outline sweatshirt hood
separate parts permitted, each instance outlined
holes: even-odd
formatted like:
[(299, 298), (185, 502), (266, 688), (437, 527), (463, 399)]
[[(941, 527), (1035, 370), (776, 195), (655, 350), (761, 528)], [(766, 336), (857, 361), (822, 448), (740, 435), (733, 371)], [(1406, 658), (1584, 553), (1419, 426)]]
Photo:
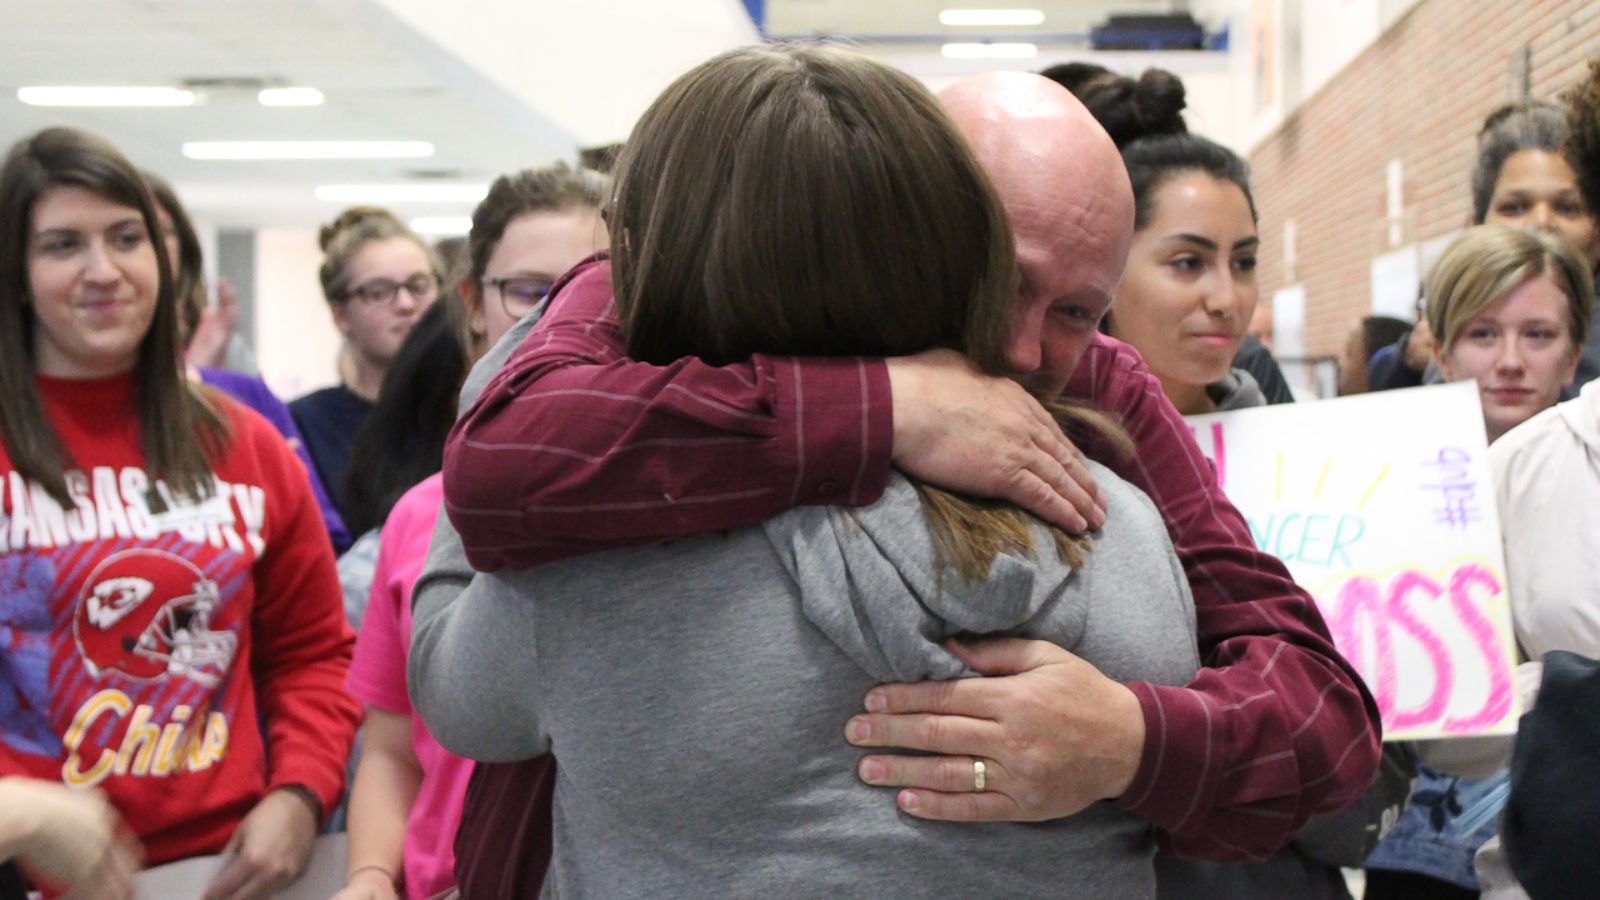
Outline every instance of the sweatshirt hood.
[(936, 559), (920, 499), (912, 483), (895, 473), (878, 502), (865, 508), (801, 507), (770, 520), (763, 526), (780, 560), (797, 585), (804, 616), (872, 677), (885, 682), (943, 679), (975, 674), (943, 646), (946, 639), (960, 634), (1003, 635), (1018, 629), (1058, 597), (1075, 576), (1062, 578), (1065, 568), (1054, 562), (1054, 549), (1042, 524), (1034, 527), (1034, 546), (1048, 566), (1021, 555), (998, 555), (986, 578), (972, 585)]
[(1264, 393), (1255, 379), (1248, 371), (1238, 368), (1233, 368), (1221, 379), (1207, 386), (1206, 393), (1216, 406), (1219, 412), (1267, 405), (1267, 401)]

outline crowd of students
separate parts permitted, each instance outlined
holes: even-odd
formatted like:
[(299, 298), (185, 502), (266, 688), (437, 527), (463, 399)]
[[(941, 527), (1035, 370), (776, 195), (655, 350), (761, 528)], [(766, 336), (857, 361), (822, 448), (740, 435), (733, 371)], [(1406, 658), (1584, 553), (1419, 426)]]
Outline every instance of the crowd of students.
[[(850, 51), (802, 43), (734, 50), (684, 74), (642, 116), (611, 175), (560, 165), (495, 179), (462, 246), (440, 255), (385, 209), (351, 208), (322, 230), (321, 284), (343, 344), (337, 385), (284, 404), (256, 377), (222, 368), (228, 329), (206, 301), (198, 239), (174, 191), (92, 134), (52, 127), (14, 145), (0, 168), (0, 854), (0, 897), (23, 879), (50, 895), (130, 897), (139, 867), (223, 853), (207, 898), (270, 897), (303, 870), (317, 831), (341, 820), (349, 835), (345, 900), (399, 896), (957, 894), (1204, 898), (1349, 897), (1342, 869), (1367, 866), (1366, 897), (1457, 896), (1543, 872), (1510, 830), (1511, 871), (1474, 855), (1497, 831), (1478, 822), (1447, 854), (1414, 851), (1427, 790), (1504, 792), (1513, 760), (1502, 746), (1468, 773), (1425, 747), (1381, 743), (1376, 703), (1282, 563), (1257, 549), (1180, 417), (1293, 400), (1269, 353), (1245, 337), (1258, 305), (1256, 209), (1245, 160), (1185, 127), (1183, 84), (1165, 71), (1129, 78), (1090, 64), (967, 79), (935, 98), (908, 76)], [(1349, 390), (1475, 379), (1494, 458), (1518, 641), (1532, 662), (1560, 650), (1600, 657), (1593, 532), (1584, 528), (1600, 437), (1592, 315), (1600, 233), (1600, 61), (1562, 104), (1520, 102), (1488, 117), (1470, 180), (1474, 220), (1428, 273), (1417, 327), (1399, 336), (1367, 323), (1352, 345)]]

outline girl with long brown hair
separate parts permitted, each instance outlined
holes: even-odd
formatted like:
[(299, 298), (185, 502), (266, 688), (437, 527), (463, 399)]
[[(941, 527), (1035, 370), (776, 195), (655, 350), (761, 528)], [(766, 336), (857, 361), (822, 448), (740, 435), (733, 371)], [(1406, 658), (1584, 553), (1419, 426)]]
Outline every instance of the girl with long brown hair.
[(341, 618), (332, 556), (305, 473), (277, 432), (233, 401), (186, 380), (178, 364), (177, 303), (151, 197), (139, 173), (109, 144), (84, 132), (52, 127), (16, 143), (0, 167), (0, 596), (0, 775), (23, 775), (100, 789), (132, 824), (151, 864), (224, 851), (231, 856), (207, 893), (212, 897), (259, 897), (283, 885), (304, 866), (321, 815), (338, 797), (359, 709), (341, 686), (352, 638)]

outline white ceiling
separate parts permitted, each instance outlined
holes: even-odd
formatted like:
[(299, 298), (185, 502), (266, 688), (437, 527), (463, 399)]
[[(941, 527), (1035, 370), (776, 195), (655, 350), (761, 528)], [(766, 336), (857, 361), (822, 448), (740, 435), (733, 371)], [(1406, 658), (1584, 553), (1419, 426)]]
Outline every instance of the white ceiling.
[[(574, 157), (578, 147), (622, 140), (643, 108), (674, 76), (716, 52), (760, 38), (738, 0), (0, 0), (0, 147), (50, 124), (67, 124), (103, 133), (139, 164), (171, 179), (198, 218), (222, 227), (313, 226), (335, 216), (339, 206), (312, 198), (317, 184), (386, 182), (422, 178), (486, 182), (499, 173)], [(951, 34), (1006, 38), (1006, 31), (943, 28), (937, 12), (948, 6), (1029, 6), (1046, 12), (1035, 35), (1081, 35), (1111, 12), (1167, 11), (1180, 4), (1166, 0), (1062, 0), (988, 3), (929, 0), (765, 0), (768, 35), (899, 36), (862, 47), (936, 86), (956, 76), (996, 68), (1035, 68), (1062, 59), (1091, 57), (1079, 42), (1046, 41), (1037, 60), (999, 62), (943, 60), (937, 45)], [(328, 100), (319, 108), (262, 108), (251, 89), (202, 88), (203, 104), (191, 108), (114, 110), (40, 109), (16, 101), (16, 87), (32, 84), (176, 84), (195, 79), (251, 79), (321, 88)], [(434, 158), (390, 161), (198, 162), (180, 156), (183, 141), (244, 139), (426, 140), (438, 148)], [(1180, 72), (1219, 71), (1220, 54), (1162, 54), (1156, 62)], [(466, 215), (470, 204), (394, 205), (401, 215)], [(1142, 55), (1106, 63), (1124, 71), (1149, 63)]]
[[(137, 163), (169, 178), (196, 215), (222, 227), (310, 226), (332, 218), (339, 206), (312, 198), (317, 184), (391, 182), (419, 177), (484, 183), (503, 172), (574, 157), (579, 146), (621, 140), (644, 105), (687, 65), (758, 37), (737, 0), (672, 0), (691, 33), (644, 31), (620, 40), (596, 23), (631, 20), (625, 13), (662, 5), (645, 0), (597, 0), (581, 3), (532, 0), (123, 0), (0, 0), (0, 146), (54, 123), (86, 128), (109, 138)], [(175, 84), (194, 79), (256, 79), (321, 88), (328, 101), (318, 108), (263, 108), (252, 89), (204, 89), (201, 106), (167, 109), (43, 109), (17, 102), (16, 87), (32, 84)], [(199, 162), (181, 156), (183, 141), (245, 139), (401, 139), (430, 141), (438, 152), (428, 159), (375, 161)], [(394, 205), (402, 215), (466, 215), (471, 205)], [(674, 41), (672, 54), (638, 46), (663, 33)], [(622, 73), (630, 90), (613, 89), (609, 73)], [(706, 28), (707, 9), (720, 28)]]
[[(989, 35), (1014, 34), (1023, 31), (1049, 35), (1087, 35), (1091, 26), (1100, 24), (1112, 13), (1169, 12), (1189, 5), (1181, 0), (782, 0), (780, 0), (765, 0), (768, 33), (777, 36), (798, 36), (815, 33), (854, 35), (929, 36)], [(1036, 8), (1045, 14), (1043, 23), (1029, 29), (947, 27), (939, 24), (939, 11), (948, 8)]]

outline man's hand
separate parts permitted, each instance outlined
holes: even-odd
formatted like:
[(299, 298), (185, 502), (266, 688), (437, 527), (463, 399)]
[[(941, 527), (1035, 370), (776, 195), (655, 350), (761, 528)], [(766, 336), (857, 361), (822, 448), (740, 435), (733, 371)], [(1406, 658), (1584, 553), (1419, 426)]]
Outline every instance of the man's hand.
[(922, 481), (965, 494), (1007, 500), (1074, 534), (1103, 524), (1105, 501), (1083, 463), (1082, 454), (1070, 443), (1049, 413), (1014, 380), (980, 374), (964, 356), (949, 350), (935, 350), (887, 360), (893, 407), (893, 462), (899, 468)]
[[(922, 750), (946, 756), (867, 756), (858, 764), (858, 776), (871, 785), (906, 787), (896, 797), (900, 809), (922, 818), (961, 821), (1042, 821), (1071, 815), (1099, 800), (1119, 797), (1137, 772), (1145, 738), (1143, 714), (1135, 694), (1078, 657), (1050, 643), (1008, 638), (964, 644), (952, 641), (948, 647), (975, 670), (990, 677), (880, 686), (867, 694), (868, 714), (852, 718), (845, 733), (854, 745)], [(974, 791), (974, 760), (985, 762), (985, 790)]]
[(0, 816), (7, 820), (0, 824), (0, 833), (17, 857), (31, 872), (69, 890), (63, 898), (105, 898), (115, 900), (134, 898), (134, 877), (141, 865), (142, 849), (101, 792), (72, 789), (59, 784), (20, 777), (0, 778)]
[(310, 799), (296, 788), (280, 788), (266, 794), (239, 825), (224, 849), (224, 854), (232, 857), (206, 890), (203, 900), (249, 900), (273, 896), (302, 872), (308, 860), (317, 831), (317, 814)]

